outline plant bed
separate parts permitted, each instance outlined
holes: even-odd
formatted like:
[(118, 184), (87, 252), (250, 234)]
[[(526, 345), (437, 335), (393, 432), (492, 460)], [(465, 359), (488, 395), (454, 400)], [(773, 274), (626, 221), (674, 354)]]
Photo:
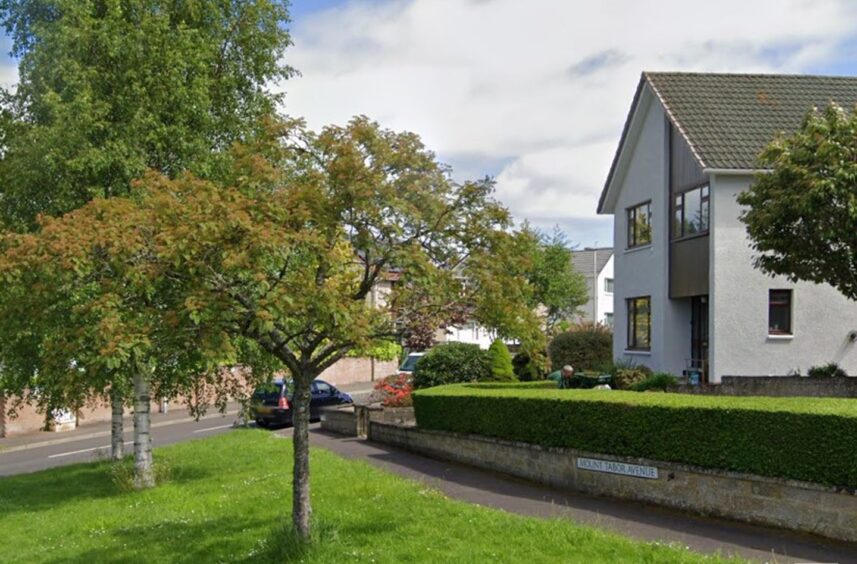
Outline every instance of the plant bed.
[(258, 430), (241, 431), (157, 449), (155, 460), (171, 468), (170, 478), (164, 485), (142, 492), (124, 492), (111, 482), (109, 463), (82, 464), (26, 475), (0, 479), (0, 526), (3, 532), (0, 554), (1, 562), (282, 562), (289, 561), (316, 562), (446, 562), (675, 562), (724, 561), (657, 543), (643, 543), (560, 519), (548, 520), (519, 516), (448, 499), (426, 486), (320, 449), (312, 449), (312, 488), (316, 542), (303, 552), (297, 552), (281, 529), (289, 520), (292, 442)]
[(475, 434), (548, 446), (572, 448), (586, 451), (683, 463), (702, 467), (799, 480), (848, 489), (857, 490), (857, 402), (845, 399), (817, 398), (770, 398), (579, 390), (548, 390), (517, 385), (458, 384), (419, 391), (413, 395), (418, 426), (428, 429)]

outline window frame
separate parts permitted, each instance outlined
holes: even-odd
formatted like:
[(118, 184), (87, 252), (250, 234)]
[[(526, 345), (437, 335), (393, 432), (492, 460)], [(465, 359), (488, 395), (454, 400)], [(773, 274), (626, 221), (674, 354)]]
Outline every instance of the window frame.
[[(710, 201), (711, 191), (709, 181), (686, 189), (682, 190), (673, 194), (671, 205), (672, 237), (673, 240), (683, 240), (708, 235), (710, 232)], [(700, 212), (704, 207), (706, 210), (705, 229), (692, 233), (685, 233), (684, 228), (686, 224), (685, 218), (686, 206), (686, 194), (700, 190), (699, 203)], [(677, 222), (676, 213), (680, 211), (681, 215), (680, 221)]]
[[(794, 336), (794, 331), (793, 306), (794, 302), (794, 294), (793, 289), (769, 289), (768, 294), (768, 323), (767, 331), (769, 336)], [(772, 328), (772, 312), (774, 307), (785, 308), (787, 312), (788, 327), (785, 330)], [(774, 301), (774, 294), (783, 294), (787, 296), (787, 300), (782, 300)]]
[[(626, 333), (626, 350), (635, 351), (651, 351), (651, 296), (637, 296), (626, 299), (627, 322)], [(637, 342), (637, 312), (639, 308), (635, 303), (640, 300), (647, 300), (647, 341), (644, 347)]]
[[(651, 245), (653, 237), (652, 230), (652, 200), (647, 200), (638, 204), (626, 208), (626, 220), (627, 224), (626, 228), (627, 248), (631, 249), (643, 247)], [(638, 240), (638, 235), (635, 228), (637, 224), (637, 210), (646, 207), (647, 217), (647, 224), (649, 228), (648, 240), (642, 242)]]
[(614, 292), (614, 278), (605, 278), (604, 281), (604, 292), (608, 294), (613, 294)]

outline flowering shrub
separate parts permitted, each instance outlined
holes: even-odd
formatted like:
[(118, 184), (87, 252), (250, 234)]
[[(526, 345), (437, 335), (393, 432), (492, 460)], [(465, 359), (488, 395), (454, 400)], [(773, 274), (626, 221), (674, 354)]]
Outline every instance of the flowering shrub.
[(375, 390), (380, 393), (382, 405), (389, 407), (409, 407), (413, 405), (411, 394), (413, 389), (413, 385), (409, 376), (405, 374), (396, 374), (387, 377), (379, 381), (375, 386)]

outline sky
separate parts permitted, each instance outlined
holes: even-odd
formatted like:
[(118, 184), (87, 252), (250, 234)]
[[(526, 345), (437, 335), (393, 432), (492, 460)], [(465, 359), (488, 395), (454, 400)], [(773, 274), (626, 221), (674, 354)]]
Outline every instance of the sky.
[[(286, 91), (284, 113), (304, 117), (312, 128), (347, 122), (354, 115), (367, 115), (388, 129), (415, 131), (440, 160), (452, 166), (456, 180), (489, 176), (496, 178), (496, 195), (519, 221), (527, 220), (544, 231), (559, 226), (579, 247), (612, 245), (612, 217), (596, 215), (597, 204), (641, 71), (764, 72), (857, 75), (857, 0), (722, 0), (701, 2), (684, 0), (602, 0), (598, 2), (566, 0), (293, 0), (291, 9), (294, 46), (287, 53), (287, 62), (302, 73), (275, 88)], [(15, 64), (7, 59), (0, 69), (1, 83), (15, 82)], [(8, 52), (8, 39), (0, 47)]]

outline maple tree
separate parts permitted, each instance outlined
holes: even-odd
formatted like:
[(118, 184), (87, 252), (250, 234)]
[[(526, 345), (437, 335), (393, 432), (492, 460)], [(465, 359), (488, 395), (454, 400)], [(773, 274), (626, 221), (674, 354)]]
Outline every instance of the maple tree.
[[(220, 184), (185, 174), (174, 179), (152, 172), (146, 175), (129, 198), (99, 199), (59, 219), (48, 221), (37, 234), (7, 238), (0, 270), (12, 284), (11, 273), (41, 278), (39, 264), (21, 264), (20, 244), (35, 244), (56, 250), (49, 233), (61, 232), (66, 245), (44, 262), (51, 276), (68, 276), (72, 284), (88, 285), (90, 269), (103, 262), (111, 266), (83, 310), (101, 306), (106, 295), (122, 296), (118, 326), (92, 328), (94, 338), (149, 368), (140, 375), (152, 382), (164, 357), (211, 372), (215, 367), (241, 364), (254, 371), (274, 358), (294, 380), (293, 411), (294, 433), (293, 527), (300, 536), (308, 537), (310, 524), (308, 433), (311, 380), (350, 352), (407, 334), (410, 318), (441, 325), (465, 308), (482, 324), (526, 341), (540, 338), (539, 319), (529, 304), (533, 289), (526, 276), (532, 260), (520, 252), (522, 234), (512, 231), (509, 213), (491, 197), (491, 181), (457, 183), (414, 134), (387, 131), (365, 118), (356, 118), (344, 127), (329, 127), (317, 134), (306, 130), (300, 121), (278, 122), (260, 142), (234, 150), (234, 172)], [(375, 304), (369, 299), (372, 288), (393, 271), (398, 279), (387, 299)], [(58, 286), (45, 284), (48, 293)]]

